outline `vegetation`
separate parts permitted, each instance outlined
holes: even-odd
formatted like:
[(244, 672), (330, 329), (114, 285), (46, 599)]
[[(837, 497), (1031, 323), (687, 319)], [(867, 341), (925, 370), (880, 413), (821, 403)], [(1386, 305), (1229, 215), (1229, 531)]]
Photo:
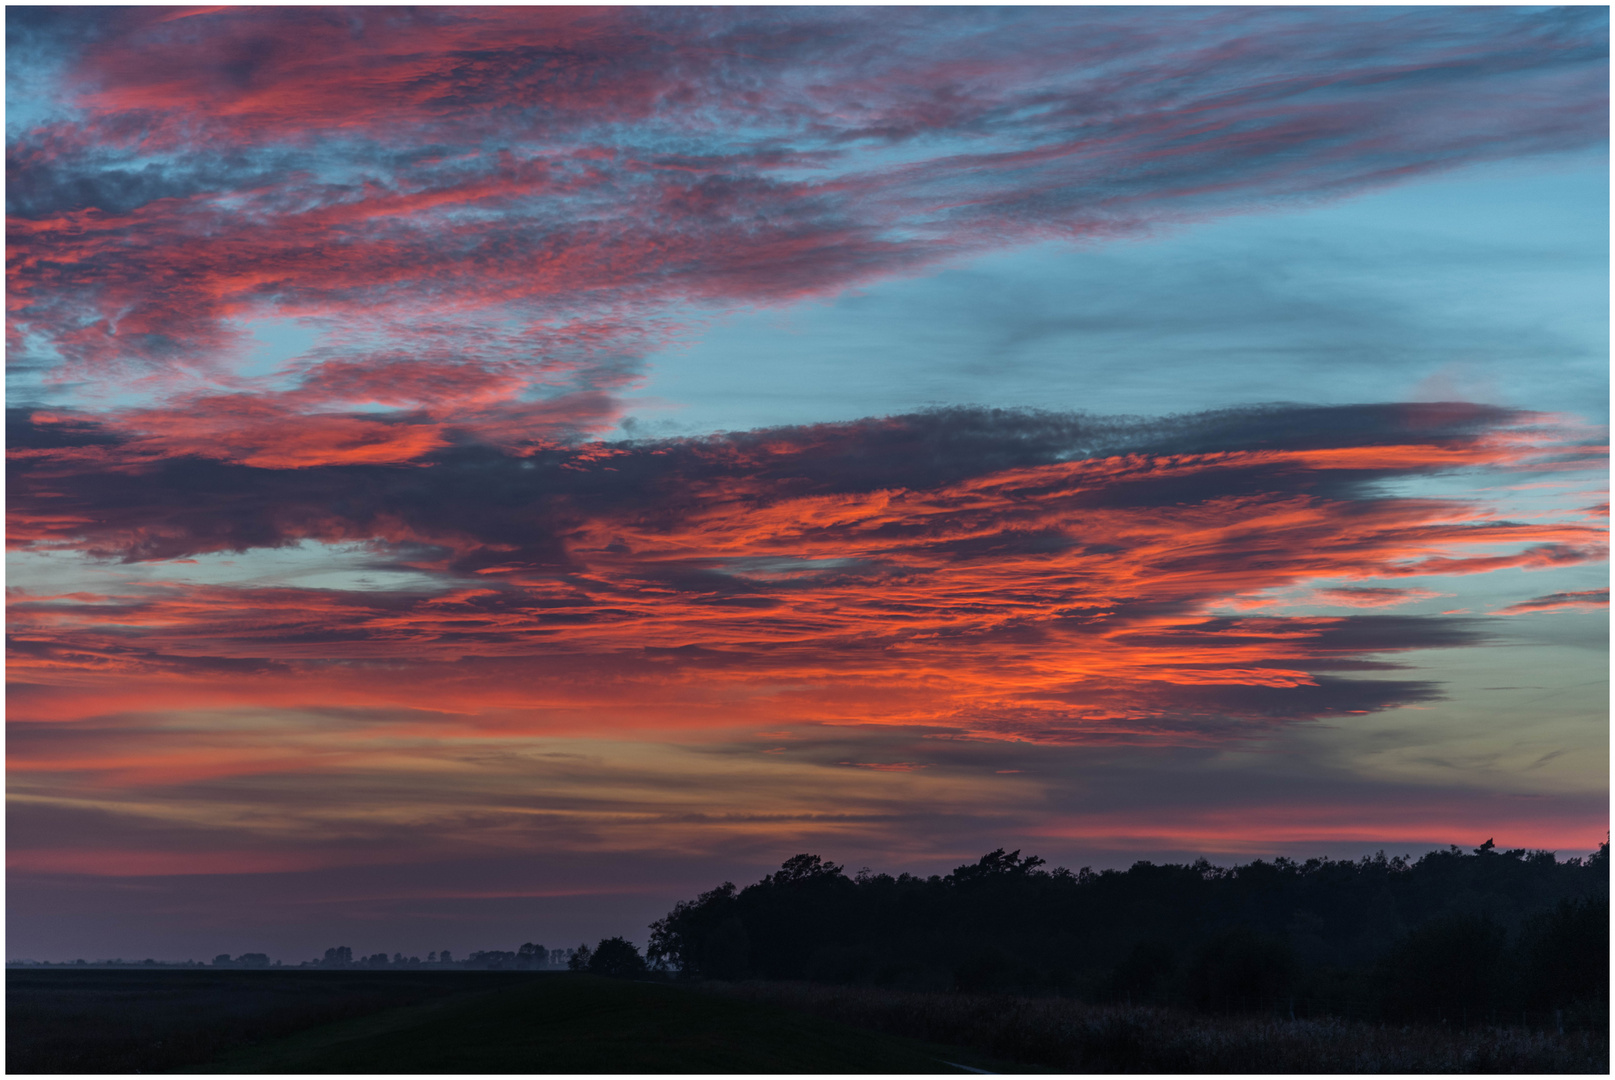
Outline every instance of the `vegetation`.
[(515, 951), (501, 950), (472, 951), (465, 959), (455, 960), (449, 950), (432, 951), (424, 962), (420, 957), (380, 953), (355, 957), (350, 946), (338, 946), (326, 949), (322, 957), (287, 966), (263, 953), (246, 953), (233, 958), (227, 953), (217, 955), (209, 965), (197, 960), (176, 961), (102, 959), (91, 962), (83, 959), (58, 963), (29, 960), (8, 960), (6, 967), (23, 969), (84, 968), (155, 969), (310, 969), (353, 971), (408, 970), (413, 971), (524, 971), (568, 968), (574, 950), (549, 950), (542, 945), (528, 942)]
[(729, 882), (678, 906), (653, 926), (648, 955), (654, 966), (689, 976), (731, 981), (752, 978), (922, 990), (1063, 995), (1094, 1003), (1390, 1022), (1459, 1025), (1508, 1022), (1554, 1028), (1604, 1027), (1608, 1017), (1608, 845), (1590, 857), (1559, 861), (1549, 852), (1498, 851), (1489, 841), (1469, 854), (1453, 847), (1413, 861), (1381, 855), (1357, 861), (1258, 861), (1242, 866), (1136, 864), (1127, 871), (1045, 870), (1043, 860), (997, 850), (944, 876), (844, 875), (841, 867), (804, 854), (742, 891)]
[(1483, 1026), (1384, 1025), (1336, 1018), (1296, 1019), (1251, 1015), (1221, 1016), (1141, 1005), (1095, 1005), (1068, 999), (928, 992), (787, 982), (701, 982), (707, 993), (778, 1005), (888, 1033), (952, 1043), (1029, 1066), (1064, 1072), (1121, 1073), (1609, 1073), (1608, 1030), (1559, 1032)]
[(631, 978), (644, 975), (647, 969), (646, 962), (635, 945), (620, 936), (602, 940), (588, 955), (586, 970), (593, 974), (616, 978)]

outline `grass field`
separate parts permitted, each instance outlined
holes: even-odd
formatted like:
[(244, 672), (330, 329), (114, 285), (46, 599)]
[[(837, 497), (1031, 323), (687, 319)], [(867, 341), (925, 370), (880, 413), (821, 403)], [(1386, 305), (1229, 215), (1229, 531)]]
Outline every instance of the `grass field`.
[(438, 973), (105, 971), (7, 972), (7, 1072), (290, 1072), (505, 1073), (814, 1072), (961, 1073), (946, 1061), (994, 1071), (1027, 1071), (984, 1055), (858, 1028), (774, 1005), (700, 993), (687, 987), (600, 979), (584, 975), (480, 972)]
[(1383, 1025), (1339, 1019), (1285, 1019), (1253, 1015), (1216, 1016), (1154, 1007), (1092, 1005), (1069, 999), (921, 992), (783, 982), (702, 983), (706, 992), (735, 999), (775, 1005), (910, 1038), (944, 1040), (1031, 1066), (1076, 1073), (1584, 1073), (1609, 1073), (1609, 1029), (1565, 1033), (1496, 1026), (1453, 1027)]

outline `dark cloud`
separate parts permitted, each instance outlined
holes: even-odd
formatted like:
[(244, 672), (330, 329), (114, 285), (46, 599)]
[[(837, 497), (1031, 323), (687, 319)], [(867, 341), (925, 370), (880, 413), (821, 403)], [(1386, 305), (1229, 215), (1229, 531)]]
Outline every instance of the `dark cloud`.
[[(19, 527), (33, 515), (64, 517), (63, 538), (103, 556), (168, 559), (201, 552), (278, 546), (304, 539), (373, 539), (384, 533), (381, 518), (400, 520), (429, 538), (433, 522), (453, 522), (455, 534), (516, 548), (541, 565), (559, 560), (558, 536), (588, 515), (631, 513), (639, 520), (673, 522), (718, 494), (708, 487), (733, 480), (761, 486), (746, 496), (756, 499), (942, 487), (1003, 471), (1138, 454), (1139, 464), (1118, 480), (1068, 494), (1076, 507), (1147, 507), (1260, 494), (1280, 487), (1342, 498), (1361, 496), (1368, 481), (1430, 470), (1437, 462), (1363, 459), (1362, 467), (1317, 468), (1301, 458), (1263, 460), (1259, 451), (1299, 452), (1418, 445), (1473, 450), (1478, 436), (1527, 416), (1501, 408), (1454, 403), (1331, 407), (1265, 406), (1154, 420), (1020, 410), (951, 408), (886, 419), (733, 433), (706, 438), (557, 448), (518, 458), (469, 442), (435, 451), (422, 462), (430, 468), (357, 464), (295, 469), (256, 468), (190, 455), (169, 457), (161, 440), (154, 445), (86, 415), (8, 410), (14, 516)], [(1066, 532), (1044, 529), (946, 541), (955, 555), (1059, 548), (1083, 541)], [(1210, 472), (1160, 458), (1232, 453), (1252, 455)], [(1037, 478), (1027, 478), (1026, 492), (1040, 491)], [(1067, 487), (1065, 478), (1051, 474), (1047, 483)], [(386, 422), (408, 428), (408, 417)]]
[(1545, 611), (1570, 610), (1595, 610), (1609, 607), (1609, 589), (1603, 589), (1554, 593), (1513, 604), (1499, 610), (1497, 614), (1509, 615)]

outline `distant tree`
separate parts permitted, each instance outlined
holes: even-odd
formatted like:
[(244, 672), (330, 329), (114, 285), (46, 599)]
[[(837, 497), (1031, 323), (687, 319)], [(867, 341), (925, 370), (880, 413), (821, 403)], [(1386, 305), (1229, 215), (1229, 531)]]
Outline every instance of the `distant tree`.
[(976, 864), (958, 867), (948, 876), (955, 884), (987, 879), (994, 879), (1009, 876), (1022, 876), (1032, 873), (1046, 861), (1036, 855), (1021, 859), (1019, 849), (1007, 854), (1000, 848), (983, 856)]
[(266, 953), (245, 953), (236, 958), (235, 965), (246, 968), (265, 968), (270, 966), (270, 959)]
[(444, 964), (453, 963), (451, 954), (449, 950), (443, 950), (438, 953), (438, 962)]
[(351, 966), (353, 961), (351, 948), (346, 946), (328, 948), (325, 952), (322, 963), (324, 967), (337, 968)]
[[(725, 882), (717, 888), (701, 894), (693, 901), (679, 901), (668, 915), (652, 923), (647, 953), (651, 965), (658, 969), (673, 968), (688, 976), (713, 974), (708, 970), (708, 950), (711, 937), (722, 925), (736, 917), (736, 885)], [(765, 878), (763, 884), (773, 879)]]
[(212, 963), (216, 967), (228, 967), (233, 966), (230, 955), (226, 953), (216, 955)]
[(428, 963), (438, 963), (438, 956), (437, 952), (433, 951), (428, 953)]
[(593, 974), (619, 978), (629, 978), (644, 974), (646, 970), (646, 963), (636, 946), (619, 936), (601, 940), (586, 960), (586, 969)]
[(839, 877), (843, 871), (843, 867), (823, 860), (818, 855), (800, 854), (790, 858), (783, 863), (780, 870), (763, 880), (767, 883), (778, 885), (785, 885), (825, 878)]
[[(1579, 1028), (1607, 1007), (1607, 919), (1587, 907), (1608, 902), (1608, 845), (1593, 855), (1559, 861), (1553, 852), (1505, 849), (1494, 842), (1411, 857), (1380, 854), (1351, 861), (1271, 859), (1223, 867), (1202, 859), (1186, 864), (1137, 863), (1127, 870), (1049, 871), (1038, 857), (999, 848), (943, 877), (862, 873), (851, 879), (821, 857), (799, 854), (744, 890), (729, 883), (680, 903), (652, 925), (647, 960), (690, 977), (800, 979), (828, 982), (1030, 991), (1198, 1004), (1217, 1010), (1296, 1006), (1316, 1014), (1362, 1015), (1369, 1002), (1384, 1000), (1386, 1020), (1409, 1008), (1420, 1016), (1483, 1019), (1510, 1009), (1544, 1016), (1559, 1008)], [(1517, 946), (1483, 926), (1444, 940), (1439, 924), (1455, 912), (1490, 912), (1498, 928), (1518, 929)]]
[(588, 970), (592, 954), (587, 944), (581, 944), (576, 949), (571, 951), (567, 964), (570, 971), (583, 971)]
[(531, 968), (547, 966), (548, 952), (545, 946), (529, 942), (522, 945), (517, 952), (518, 962), (520, 966)]
[(471, 952), (466, 964), (474, 968), (494, 970), (499, 970), (515, 967), (517, 959), (517, 954), (509, 951), (488, 950)]

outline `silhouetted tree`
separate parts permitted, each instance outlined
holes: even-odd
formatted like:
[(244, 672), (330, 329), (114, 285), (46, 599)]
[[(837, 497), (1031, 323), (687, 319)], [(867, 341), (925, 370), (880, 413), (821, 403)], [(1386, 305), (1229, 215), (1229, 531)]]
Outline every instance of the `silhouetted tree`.
[(637, 948), (630, 942), (620, 936), (601, 940), (586, 960), (586, 969), (593, 974), (619, 978), (630, 978), (646, 973), (646, 963)]
[(582, 944), (570, 953), (567, 966), (572, 971), (588, 971), (592, 953), (587, 944)]
[(973, 990), (1047, 990), (1226, 1010), (1313, 1007), (1312, 1011), (1406, 1013), (1478, 1020), (1504, 1007), (1541, 1009), (1607, 984), (1608, 852), (1560, 861), (1551, 852), (1501, 849), (1492, 841), (1467, 849), (1453, 847), (1414, 859), (1382, 853), (1354, 861), (1263, 859), (1237, 866), (1137, 863), (1125, 870), (1049, 869), (1041, 858), (999, 848), (942, 876), (888, 875), (862, 871), (853, 879), (819, 855), (799, 854), (743, 890), (728, 882), (683, 902), (652, 925), (647, 956), (654, 966), (697, 978), (759, 977)]
[(1029, 874), (1045, 864), (1045, 860), (1035, 856), (1020, 859), (1019, 849), (1006, 855), (1004, 849), (999, 848), (981, 858), (976, 864), (962, 866), (954, 870), (950, 877), (957, 884), (967, 884), (982, 880)]
[(702, 894), (693, 901), (679, 901), (670, 913), (652, 924), (647, 953), (651, 965), (659, 969), (674, 968), (687, 975), (714, 975), (708, 969), (712, 936), (720, 925), (735, 914), (736, 886), (726, 881), (717, 888)]
[(327, 948), (322, 963), (323, 967), (338, 968), (351, 966), (353, 961), (351, 948), (346, 946)]
[(764, 879), (765, 883), (777, 886), (783, 886), (821, 879), (834, 878), (842, 875), (843, 867), (824, 861), (818, 855), (799, 854), (785, 861), (780, 870)]
[(502, 970), (516, 967), (518, 956), (515, 952), (496, 950), (472, 951), (466, 963), (473, 968), (492, 970)]

